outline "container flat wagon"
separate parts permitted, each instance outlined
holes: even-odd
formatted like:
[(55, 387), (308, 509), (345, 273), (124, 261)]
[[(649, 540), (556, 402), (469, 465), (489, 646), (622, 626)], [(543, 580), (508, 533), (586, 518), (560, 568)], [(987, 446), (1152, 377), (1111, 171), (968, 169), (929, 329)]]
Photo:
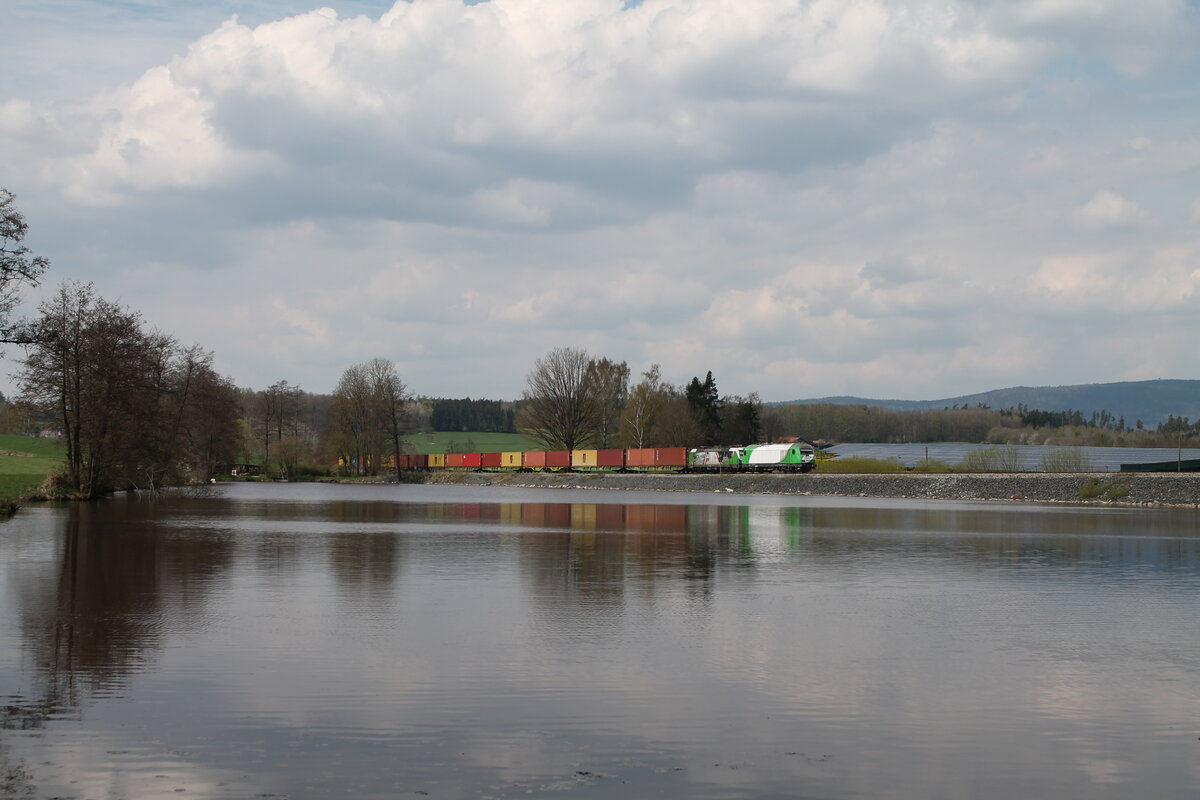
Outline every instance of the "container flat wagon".
[(761, 471), (808, 472), (816, 467), (815, 452), (811, 446), (801, 443), (770, 443), (724, 448), (686, 448), (682, 447), (617, 449), (613, 448), (546, 451), (516, 451), (485, 453), (454, 453), (400, 456), (398, 468), (410, 470), (565, 471), (629, 471), (708, 472), (727, 471), (742, 472)]

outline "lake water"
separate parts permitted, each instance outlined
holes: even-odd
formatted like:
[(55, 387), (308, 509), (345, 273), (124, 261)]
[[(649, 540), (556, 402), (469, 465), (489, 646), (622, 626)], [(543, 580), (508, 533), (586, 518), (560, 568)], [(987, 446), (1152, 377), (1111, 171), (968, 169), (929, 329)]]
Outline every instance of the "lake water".
[(1189, 798), (1200, 796), (1200, 516), (1195, 510), (1136, 510), (1014, 504), (415, 486), (238, 485), (209, 492), (25, 510), (0, 527), (0, 798), (405, 798), (930, 798)]

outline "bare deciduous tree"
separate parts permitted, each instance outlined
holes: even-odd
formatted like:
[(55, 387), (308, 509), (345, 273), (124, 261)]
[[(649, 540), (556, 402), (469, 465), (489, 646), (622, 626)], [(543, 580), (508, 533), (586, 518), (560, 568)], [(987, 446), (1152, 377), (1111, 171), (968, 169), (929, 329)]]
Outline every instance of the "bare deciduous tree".
[(152, 488), (207, 476), (216, 465), (230, 463), (237, 438), (236, 393), (230, 383), (216, 375), (211, 366), (211, 355), (197, 347), (182, 349), (171, 335), (144, 329), (140, 315), (96, 295), (90, 284), (66, 283), (40, 306), (20, 378), (24, 398), (60, 424), (67, 446), (65, 483), (74, 491), (93, 496), (117, 488)]
[[(303, 392), (300, 386), (291, 384), (286, 380), (280, 380), (253, 396), (251, 412), (252, 426), (262, 446), (264, 467), (269, 468), (271, 463), (271, 443), (280, 441), (287, 436), (300, 438)], [(297, 447), (291, 447), (288, 459), (280, 462), (284, 475), (290, 478), (291, 472), (288, 465), (294, 466), (298, 458)]]
[(527, 387), (523, 395), (523, 403), (517, 422), (517, 428), (548, 450), (572, 450), (579, 449), (595, 441), (601, 415), (598, 399), (589, 391), (587, 378), (589, 365), (592, 361), (586, 350), (559, 346), (537, 360), (527, 376)]
[(331, 426), (345, 436), (343, 456), (357, 474), (369, 473), (371, 456), (378, 454), (376, 428), (372, 415), (369, 387), (365, 368), (362, 363), (346, 368), (334, 390), (334, 399), (331, 409)]
[(403, 439), (409, 428), (407, 413), (410, 396), (393, 363), (387, 359), (377, 358), (368, 362), (351, 366), (345, 370), (335, 390), (330, 412), (331, 429), (328, 434), (329, 441), (340, 443), (341, 455), (360, 474), (377, 474), (385, 461), (385, 453), (395, 458), (394, 464), (398, 465)]
[(6, 189), (0, 187), (0, 341), (11, 343), (27, 343), (33, 333), (24, 326), (17, 325), (9, 318), (19, 299), (19, 290), (26, 285), (36, 285), (50, 264), (44, 257), (36, 256), (22, 243), (28, 231), (28, 225), (14, 205), (14, 195)]
[(703, 431), (685, 397), (675, 390), (667, 397), (650, 433), (649, 447), (662, 447), (693, 446), (702, 440)]
[(605, 358), (590, 361), (585, 374), (586, 391), (594, 398), (597, 408), (595, 443), (600, 448), (614, 447), (617, 442), (622, 412), (628, 397), (629, 366), (624, 362), (617, 363)]
[(368, 376), (378, 411), (378, 416), (384, 435), (391, 444), (394, 467), (399, 475), (400, 456), (402, 451), (403, 438), (410, 430), (408, 407), (411, 397), (393, 362), (382, 358), (376, 358), (366, 363)]
[(643, 380), (629, 391), (621, 422), (622, 440), (627, 447), (642, 448), (650, 446), (650, 436), (658, 417), (665, 405), (669, 396), (669, 387), (663, 384), (659, 365), (655, 364), (643, 374)]

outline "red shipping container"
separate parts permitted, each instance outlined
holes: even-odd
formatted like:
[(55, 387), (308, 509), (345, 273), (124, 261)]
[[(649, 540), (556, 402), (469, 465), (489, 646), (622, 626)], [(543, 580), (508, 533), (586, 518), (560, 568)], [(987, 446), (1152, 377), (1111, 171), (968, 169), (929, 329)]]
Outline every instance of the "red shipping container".
[(597, 451), (596, 460), (597, 467), (624, 467), (624, 455), (625, 451), (620, 449), (603, 449)]
[(569, 467), (571, 463), (570, 451), (563, 450), (561, 451), (546, 451), (546, 466), (551, 467)]
[(655, 466), (664, 467), (683, 467), (687, 465), (687, 448), (677, 447), (679, 448), (661, 448), (656, 450)]
[(453, 453), (449, 454), (446, 454), (446, 468), (461, 468), (466, 466), (464, 462), (465, 454), (457, 453)]
[(498, 452), (494, 453), (487, 453), (481, 454), (481, 466), (484, 468), (499, 468), (501, 465), (501, 453)]
[(478, 453), (468, 453), (463, 455), (463, 466), (469, 468), (479, 468), (482, 464), (482, 454)]
[(547, 464), (546, 459), (547, 453), (544, 451), (532, 451), (524, 453), (524, 467), (529, 468), (544, 468)]
[(414, 468), (423, 469), (428, 468), (428, 464), (429, 458), (427, 454), (416, 454), (411, 456), (411, 463)]
[(626, 465), (629, 467), (649, 467), (655, 465), (655, 450), (644, 448), (642, 449), (630, 449), (626, 451)]

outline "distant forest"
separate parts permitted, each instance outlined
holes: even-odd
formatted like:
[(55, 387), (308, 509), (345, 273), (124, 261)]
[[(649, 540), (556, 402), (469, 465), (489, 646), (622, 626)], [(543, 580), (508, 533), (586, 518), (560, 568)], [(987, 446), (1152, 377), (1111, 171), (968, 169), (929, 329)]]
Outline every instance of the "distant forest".
[(466, 398), (462, 399), (431, 398), (421, 401), (430, 408), (429, 424), (432, 430), (440, 432), (467, 432), (516, 433), (515, 420), (517, 404), (513, 402)]

